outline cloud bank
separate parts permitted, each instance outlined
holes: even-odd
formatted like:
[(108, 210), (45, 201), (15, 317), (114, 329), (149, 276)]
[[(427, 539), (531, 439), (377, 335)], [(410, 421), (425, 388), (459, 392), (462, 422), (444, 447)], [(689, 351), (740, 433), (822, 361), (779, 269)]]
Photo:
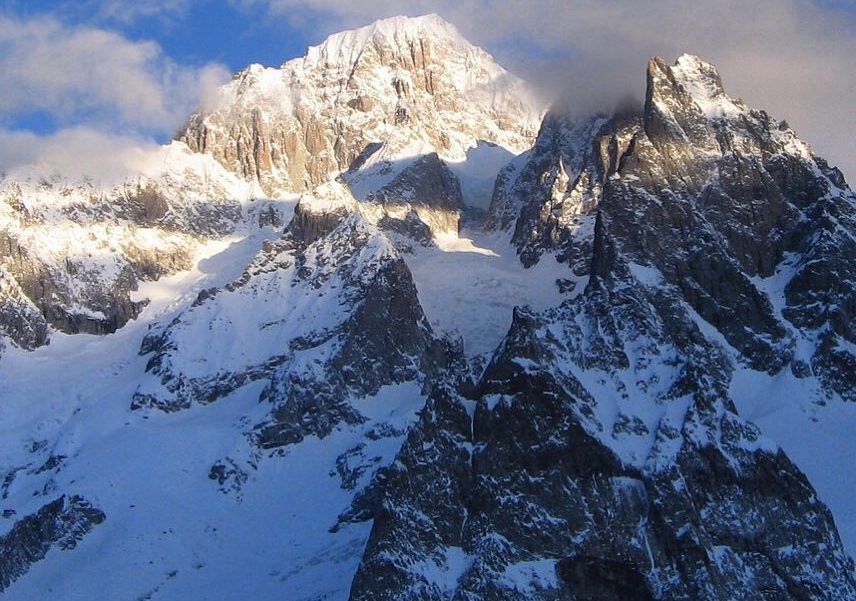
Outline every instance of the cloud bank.
[(501, 62), (551, 93), (562, 93), (579, 112), (608, 110), (629, 94), (642, 95), (646, 60), (657, 55), (671, 61), (683, 52), (695, 53), (718, 66), (728, 93), (789, 122), (822, 155), (841, 166), (856, 181), (856, 159), (853, 140), (856, 135), (856, 111), (852, 110), (856, 88), (856, 69), (852, 68), (856, 50), (856, 10), (844, 3), (819, 3), (808, 0), (656, 0), (649, 2), (628, 0), (367, 0), (357, 3), (340, 0), (235, 0), (248, 7), (263, 6), (272, 14), (298, 25), (317, 27), (320, 35), (394, 14), (416, 15), (435, 11), (456, 24), (467, 38), (494, 53)]
[(3, 75), (3, 85), (0, 89), (0, 117), (8, 118), (41, 110), (62, 122), (93, 122), (159, 131), (175, 127), (199, 101), (230, 76), (223, 66), (211, 64), (197, 68), (178, 65), (165, 56), (157, 43), (131, 41), (114, 32), (92, 27), (69, 27), (50, 17), (25, 20), (0, 18), (0, 71)]
[[(0, 68), (3, 84), (0, 88), (0, 171), (10, 171), (32, 162), (70, 174), (116, 172), (121, 166), (133, 173), (136, 158), (156, 147), (153, 137), (171, 134), (197, 105), (205, 102), (230, 75), (224, 66), (213, 63), (195, 67), (180, 65), (168, 58), (156, 43), (132, 41), (118, 33), (95, 27), (74, 27), (48, 17), (25, 19), (0, 17)], [(8, 129), (11, 124), (28, 115), (36, 115), (57, 125), (58, 131), (45, 135)], [(138, 9), (158, 3), (143, 3)]]
[(128, 174), (140, 174), (151, 170), (153, 162), (163, 156), (159, 145), (148, 139), (134, 136), (108, 134), (89, 127), (73, 127), (48, 135), (38, 135), (31, 132), (0, 130), (0, 176), (26, 177), (36, 173), (40, 176), (51, 176), (56, 175), (73, 180), (89, 177), (100, 183), (111, 184), (121, 182)]

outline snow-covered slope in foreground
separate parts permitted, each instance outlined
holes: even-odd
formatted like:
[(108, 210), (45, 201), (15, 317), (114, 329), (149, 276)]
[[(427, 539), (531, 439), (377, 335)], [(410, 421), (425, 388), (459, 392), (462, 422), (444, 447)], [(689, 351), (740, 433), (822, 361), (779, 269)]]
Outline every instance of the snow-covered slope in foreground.
[[(369, 524), (347, 525), (334, 534), (329, 531), (365, 482), (361, 471), (392, 460), (403, 432), (424, 400), (417, 385), (388, 386), (358, 406), (368, 418), (364, 423), (339, 428), (323, 440), (313, 437), (291, 447), (275, 461), (265, 461), (243, 486), (241, 498), (223, 493), (209, 476), (211, 466), (227, 454), (244, 460), (246, 420), (263, 417), (266, 408), (257, 401), (263, 384), (250, 385), (209, 406), (178, 414), (132, 412), (128, 401), (137, 389), (147, 359), (137, 352), (150, 324), (171, 319), (177, 308), (190, 303), (201, 290), (233, 281), (271, 233), (258, 232), (255, 236), (208, 245), (193, 270), (145, 285), (139, 293), (153, 299), (138, 319), (116, 333), (105, 336), (56, 334), (52, 344), (29, 353), (10, 348), (0, 365), (0, 435), (3, 441), (0, 463), (4, 466), (3, 508), (16, 507), (17, 515), (0, 520), (0, 537), (8, 532), (15, 520), (34, 512), (54, 496), (79, 494), (94, 501), (108, 518), (78, 543), (73, 552), (53, 549), (4, 595), (3, 599), (197, 599), (279, 598), (285, 590), (293, 600), (322, 594), (345, 597), (368, 534)], [(347, 489), (338, 470), (353, 470), (354, 482)], [(381, 427), (396, 434), (373, 438), (366, 435)], [(52, 457), (57, 466), (37, 472)]]

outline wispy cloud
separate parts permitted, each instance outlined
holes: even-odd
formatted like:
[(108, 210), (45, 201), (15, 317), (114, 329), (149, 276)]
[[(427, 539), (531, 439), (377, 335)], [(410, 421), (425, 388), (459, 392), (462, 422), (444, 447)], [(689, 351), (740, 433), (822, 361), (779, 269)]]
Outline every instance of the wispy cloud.
[(229, 76), (224, 67), (212, 64), (196, 68), (179, 65), (169, 59), (156, 43), (131, 41), (117, 33), (93, 27), (71, 27), (51, 18), (18, 19), (0, 18), (0, 71), (3, 75), (3, 85), (0, 89), (0, 118), (10, 118), (27, 112), (44, 111), (60, 121), (108, 124), (117, 127), (165, 130), (175, 127), (201, 99)]
[(160, 154), (158, 145), (151, 140), (144, 137), (110, 134), (88, 127), (72, 127), (47, 135), (38, 135), (31, 132), (0, 130), (0, 176), (6, 175), (19, 176), (35, 172), (42, 176), (51, 176), (56, 174), (73, 179), (92, 177), (103, 183), (116, 183), (128, 175), (146, 172)]
[(126, 24), (143, 19), (154, 19), (165, 21), (180, 18), (187, 14), (193, 4), (193, 0), (136, 0), (132, 1), (122, 0), (88, 0), (87, 4), (93, 8), (99, 18)]

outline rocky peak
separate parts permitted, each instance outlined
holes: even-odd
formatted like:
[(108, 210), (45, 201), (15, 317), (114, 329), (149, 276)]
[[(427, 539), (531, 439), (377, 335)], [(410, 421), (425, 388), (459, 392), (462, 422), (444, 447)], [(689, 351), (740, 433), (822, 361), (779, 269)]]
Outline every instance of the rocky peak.
[[(756, 369), (775, 373), (787, 365), (805, 375), (809, 363), (822, 381), (827, 395), (853, 396), (844, 382), (854, 363), (848, 340), (852, 339), (851, 293), (842, 290), (835, 302), (823, 291), (829, 282), (856, 279), (852, 266), (855, 197), (844, 181), (785, 125), (727, 95), (715, 67), (687, 54), (671, 65), (656, 57), (648, 65), (646, 103), (641, 116), (621, 115), (580, 128), (580, 120), (555, 114), (545, 121), (533, 150), (502, 173), (496, 185), (492, 220), (511, 229), (509, 215), (519, 206), (513, 237), (524, 265), (533, 265), (544, 252), (554, 252), (580, 275), (592, 276), (616, 286), (624, 277), (626, 263), (654, 266), (667, 285), (674, 286), (698, 315), (717, 330)], [(809, 353), (794, 351), (810, 347), (797, 341), (830, 339)], [(812, 319), (811, 301), (825, 307), (822, 318)], [(781, 282), (773, 296), (768, 292), (774, 275)], [(827, 284), (815, 276), (828, 273)]]
[[(647, 86), (646, 105), (668, 102), (669, 97), (681, 94), (685, 98), (689, 98), (707, 114), (713, 116), (726, 116), (734, 113), (735, 109), (744, 108), (741, 103), (727, 96), (724, 89), (721, 78), (715, 66), (693, 55), (683, 54), (672, 65), (668, 65), (662, 58), (656, 57), (649, 61), (647, 71)], [(724, 109), (719, 114), (712, 111), (714, 107)], [(730, 104), (733, 110), (726, 110)]]
[[(487, 226), (491, 230), (513, 229), (513, 239), (524, 265), (530, 266), (537, 262), (544, 249), (544, 244), (550, 248), (566, 247), (567, 232), (583, 229), (593, 233), (593, 218), (608, 169), (596, 161), (594, 137), (605, 126), (607, 119), (599, 117), (581, 119), (568, 116), (557, 111), (551, 111), (544, 120), (534, 147), (502, 170), (496, 181)], [(605, 147), (610, 146), (610, 136), (603, 136)], [(560, 253), (573, 264), (577, 259)], [(626, 139), (620, 145), (626, 147)]]
[(249, 180), (258, 181), (267, 194), (305, 191), (348, 169), (370, 146), (382, 145), (380, 155), (392, 162), (403, 156), (436, 152), (443, 159), (465, 160), (467, 151), (483, 140), (520, 154), (531, 145), (543, 111), (528, 85), (495, 63), (490, 55), (466, 41), (453, 26), (434, 15), (416, 18), (399, 17), (383, 20), (363, 28), (334, 35), (308, 51), (305, 57), (292, 60), (275, 69), (251, 66), (222, 88), (216, 108), (195, 113), (177, 136), (195, 150), (211, 154), (229, 170)]
[(719, 75), (715, 67), (694, 56), (684, 54), (671, 67), (658, 57), (649, 61), (647, 73), (647, 86), (645, 106), (645, 131), (653, 143), (680, 141), (691, 144), (696, 148), (716, 152), (718, 148), (717, 138), (711, 127), (711, 121), (735, 118), (746, 110), (745, 106), (726, 95)]
[[(395, 58), (403, 58), (401, 50), (413, 51), (424, 46), (440, 45), (458, 48), (466, 52), (485, 54), (482, 50), (475, 47), (462, 37), (456, 27), (435, 14), (430, 14), (418, 17), (410, 17), (398, 16), (380, 20), (364, 27), (331, 35), (321, 44), (309, 48), (303, 64), (321, 64), (328, 68), (357, 65), (370, 52), (382, 53), (387, 49), (391, 49), (399, 55)], [(410, 65), (418, 62), (412, 57)], [(425, 61), (419, 61), (423, 66)]]

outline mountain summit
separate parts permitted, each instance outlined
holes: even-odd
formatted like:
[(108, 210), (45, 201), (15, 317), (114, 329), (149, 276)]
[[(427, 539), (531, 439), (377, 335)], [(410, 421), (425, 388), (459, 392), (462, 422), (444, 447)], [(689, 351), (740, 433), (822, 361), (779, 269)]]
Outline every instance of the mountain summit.
[(496, 64), (490, 55), (466, 41), (452, 25), (433, 15), (416, 18), (394, 17), (357, 30), (332, 35), (319, 46), (310, 47), (305, 57), (292, 60), (275, 69), (252, 65), (221, 90), (216, 108), (193, 115), (177, 138), (196, 151), (210, 153), (228, 169), (249, 179), (257, 179), (268, 193), (306, 191), (324, 182), (330, 175), (349, 169), (358, 158), (365, 160), (367, 148), (378, 158), (394, 161), (399, 157), (435, 152), (447, 160), (462, 160), (478, 141), (496, 144), (517, 153), (527, 150), (537, 130), (543, 111), (528, 85)]

